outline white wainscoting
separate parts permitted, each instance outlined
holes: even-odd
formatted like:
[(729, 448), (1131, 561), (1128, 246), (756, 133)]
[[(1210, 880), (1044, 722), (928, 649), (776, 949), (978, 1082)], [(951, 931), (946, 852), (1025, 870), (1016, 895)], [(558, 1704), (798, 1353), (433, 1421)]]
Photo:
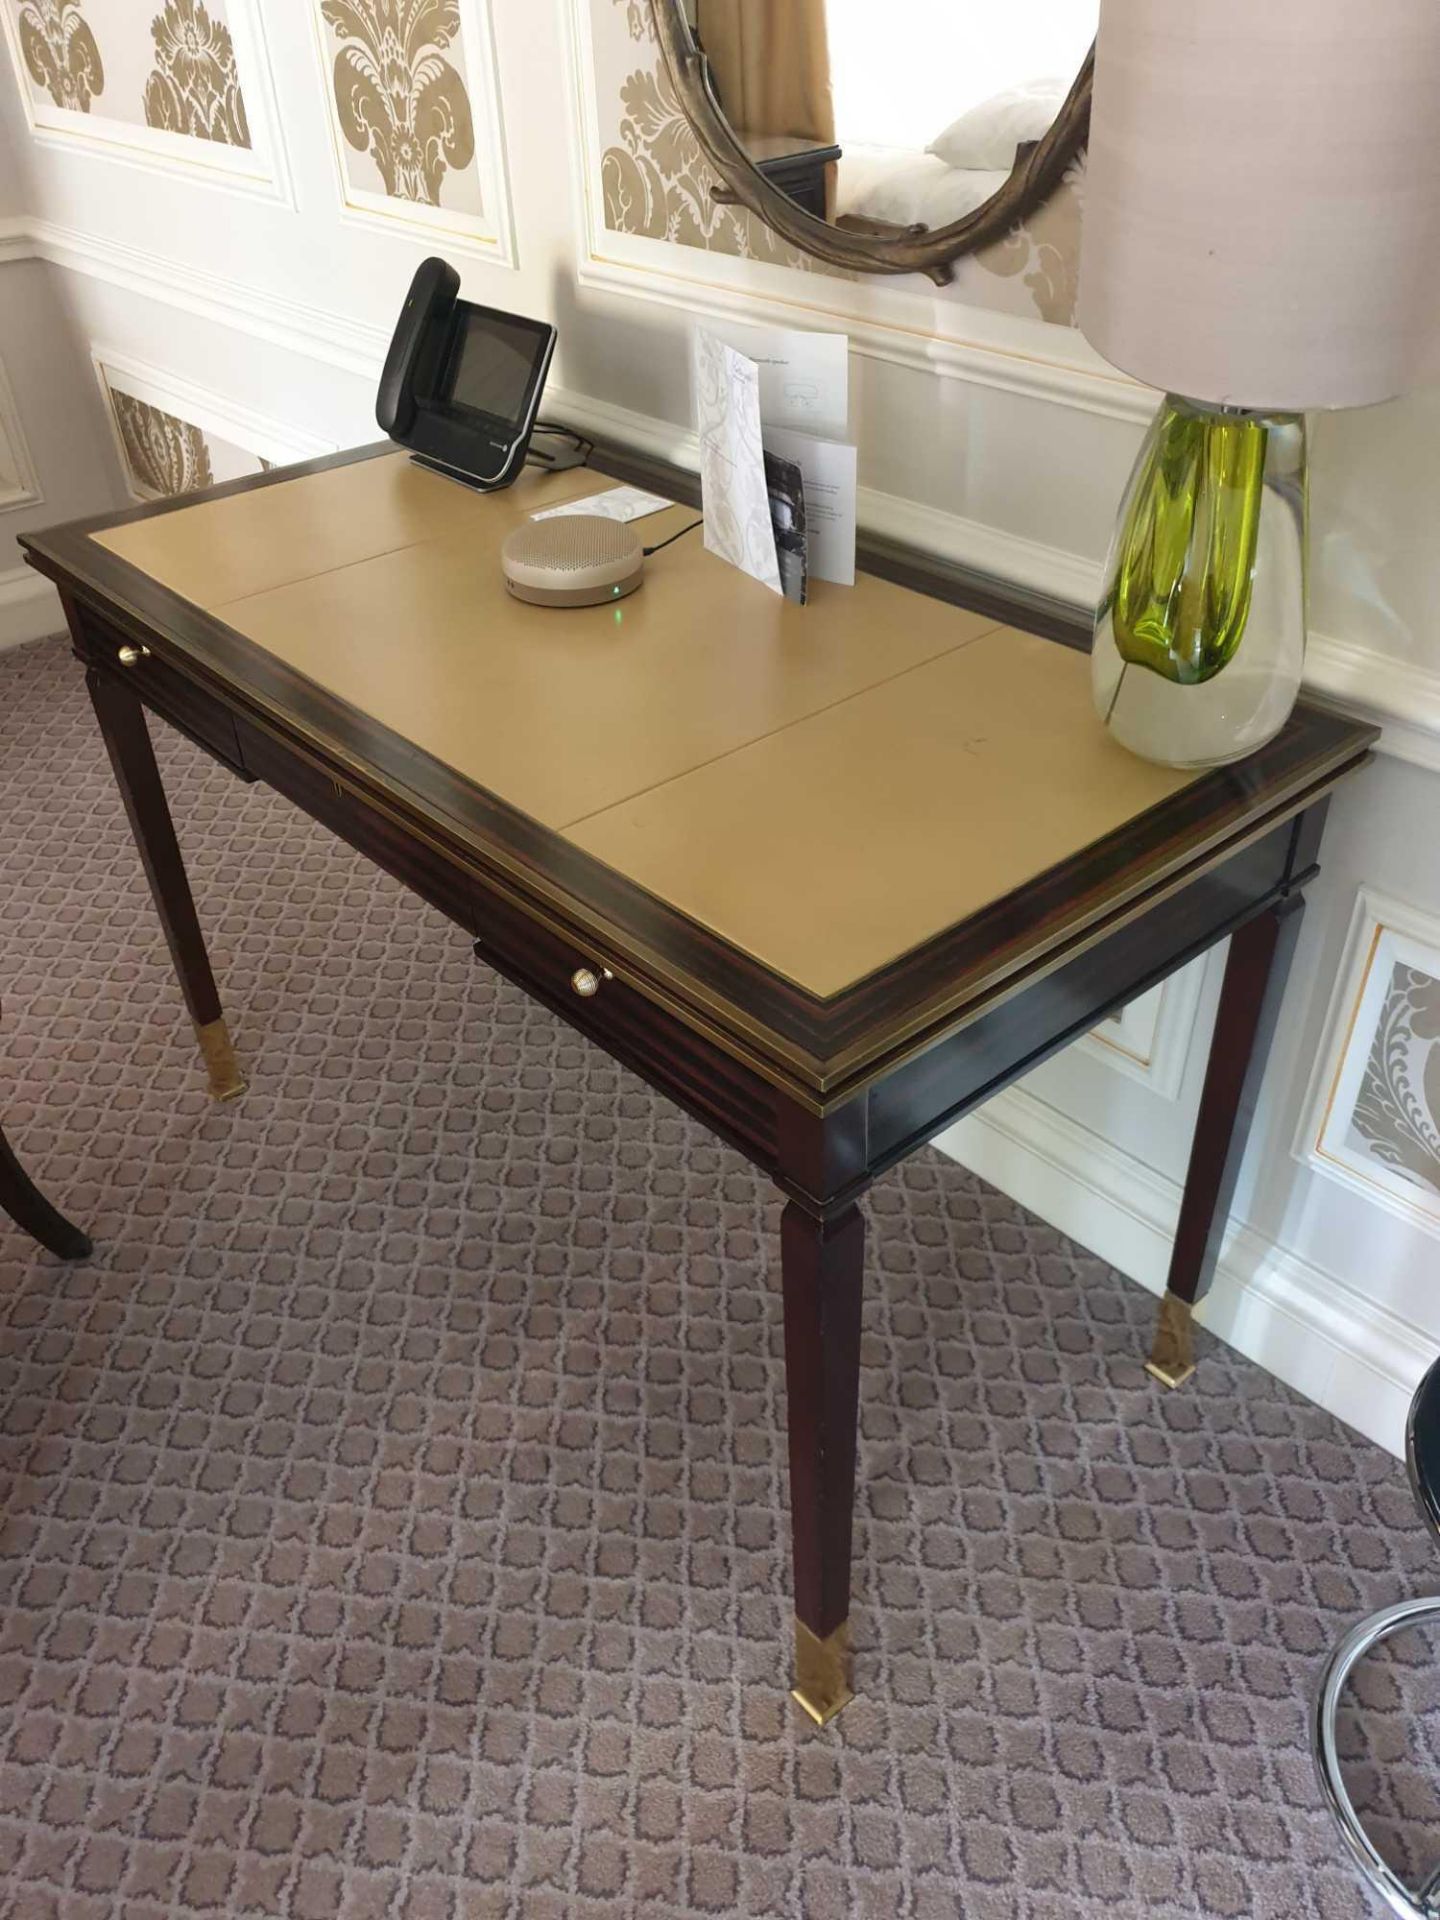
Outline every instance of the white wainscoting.
[[(1346, 1133), (1373, 1050), (1390, 979), (1397, 963), (1418, 970), (1431, 980), (1440, 979), (1440, 916), (1363, 886), (1357, 897), (1325, 1023), (1325, 1045), (1317, 1056), (1294, 1145), (1295, 1155), (1324, 1177), (1337, 1182), (1406, 1223), (1440, 1238), (1440, 1191), (1392, 1166)], [(1407, 1087), (1407, 1098), (1426, 1109), (1410, 1118), (1429, 1137), (1427, 1087)], [(1385, 1107), (1403, 1125), (1399, 1090), (1386, 1090)]]
[(63, 631), (65, 623), (58, 593), (52, 584), (25, 564), (0, 572), (0, 651)]
[(116, 424), (111, 396), (116, 391), (127, 394), (235, 447), (277, 466), (310, 459), (336, 450), (333, 442), (296, 430), (293, 426), (241, 405), (220, 393), (101, 343), (91, 348), (91, 360), (121, 470), (129, 470), (126, 452)]
[(44, 504), (32, 454), (23, 427), (14, 393), (4, 362), (0, 359), (0, 514)]
[(1312, 632), (1307, 650), (1306, 685), (1357, 715), (1383, 727), (1381, 750), (1432, 772), (1440, 772), (1440, 672), (1351, 642)]
[(37, 258), (266, 342), (376, 383), (390, 339), (385, 331), (303, 302), (269, 294), (234, 280), (98, 234), (86, 233), (38, 218), (0, 219), (0, 259)]
[[(1435, 1339), (1317, 1267), (1240, 1224), (1226, 1238), (1215, 1283), (1196, 1315), (1200, 1323), (1255, 1362), (1398, 1456), (1403, 1454), (1405, 1421), (1414, 1388), (1435, 1356)], [(1182, 1187), (1022, 1088), (1011, 1088), (940, 1136), (936, 1146), (1156, 1295), (1163, 1293)]]
[(1179, 1097), (1201, 1003), (1206, 963), (1203, 956), (1167, 979), (1161, 985), (1130, 1004), (1120, 1014), (1077, 1042), (1076, 1046), (1103, 1065), (1122, 1074), (1171, 1102)]

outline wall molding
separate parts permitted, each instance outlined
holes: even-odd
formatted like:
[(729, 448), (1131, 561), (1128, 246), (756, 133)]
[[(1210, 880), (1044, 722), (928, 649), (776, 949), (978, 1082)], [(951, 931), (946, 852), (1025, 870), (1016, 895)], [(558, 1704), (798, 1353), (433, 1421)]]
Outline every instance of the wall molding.
[(1381, 751), (1432, 772), (1440, 772), (1440, 671), (1403, 660), (1324, 633), (1311, 633), (1307, 649), (1306, 686), (1383, 728)]
[(141, 121), (114, 118), (103, 109), (83, 114), (36, 99), (21, 53), (15, 19), (9, 6), (0, 6), (0, 34), (8, 48), (18, 96), (30, 134), (38, 145), (147, 171), (295, 209), (296, 203), (281, 126), (274, 70), (257, 0), (229, 0), (227, 15), (252, 141), (248, 149), (154, 128)]
[[(863, 529), (970, 567), (1001, 576), (1081, 605), (1087, 602), (1085, 587), (1095, 569), (1082, 558), (920, 503), (861, 486), (858, 497), (858, 516)], [(553, 389), (547, 396), (547, 409), (564, 413), (567, 420), (596, 436), (614, 440), (696, 472), (699, 466), (698, 439), (693, 429), (640, 414), (589, 396)]]
[(0, 359), (0, 514), (43, 504), (44, 497), (39, 482), (32, 452), (26, 437), (12, 386), (4, 362)]
[[(1202, 1325), (1278, 1378), (1396, 1455), (1403, 1455), (1405, 1421), (1414, 1388), (1436, 1354), (1433, 1337), (1242, 1223), (1231, 1222), (1213, 1288), (1196, 1316)], [(1180, 1184), (1145, 1165), (1022, 1088), (1011, 1087), (937, 1139), (941, 1150), (1156, 1295), (1163, 1291), (1181, 1196)]]
[[(0, 262), (38, 258), (256, 338), (374, 384), (390, 342), (389, 330), (248, 286), (139, 248), (42, 219), (0, 218)], [(864, 528), (1085, 608), (1096, 604), (1104, 563), (897, 496), (862, 488), (859, 513)], [(1440, 771), (1440, 672), (1332, 636), (1313, 631), (1307, 651), (1306, 687), (1383, 728), (1380, 751), (1433, 772)], [(564, 409), (576, 423), (694, 469), (698, 464), (695, 437), (690, 429), (580, 394), (550, 389), (551, 409)], [(963, 378), (982, 384), (993, 374), (996, 355), (986, 353)], [(1056, 383), (1041, 396), (1068, 405), (1063, 368)]]
[(0, 572), (0, 652), (42, 638), (62, 632), (66, 626), (58, 592), (52, 583), (23, 564)]
[(31, 223), (19, 215), (0, 217), (0, 266), (37, 258), (38, 250), (30, 230)]
[(0, 258), (37, 258), (253, 337), (374, 383), (378, 378), (390, 340), (390, 331), (246, 285), (129, 244), (41, 219), (0, 220)]
[(478, 215), (390, 199), (381, 192), (356, 186), (350, 178), (351, 153), (337, 117), (333, 78), (334, 50), (319, 10), (321, 0), (303, 0), (310, 14), (311, 34), (334, 165), (340, 219), (350, 225), (436, 246), (457, 249), (494, 268), (515, 269), (518, 265), (514, 211), (491, 0), (461, 0), (461, 43), (448, 49), (462, 71), (476, 124), (476, 163), (485, 213)]
[[(912, 371), (1061, 406), (1140, 429), (1148, 425), (1158, 404), (1154, 390), (1081, 361), (1031, 354), (1001, 344), (881, 322), (824, 302), (760, 291), (751, 285), (727, 286), (710, 275), (685, 275), (666, 265), (635, 262), (596, 252), (578, 264), (579, 284), (607, 295), (636, 299), (723, 324), (772, 325), (846, 332), (855, 355)], [(663, 253), (676, 251), (668, 241), (637, 242)], [(698, 259), (729, 262), (731, 257), (707, 255), (696, 250)], [(827, 285), (828, 276), (807, 276)]]
[(1352, 1111), (1376, 1037), (1388, 973), (1397, 963), (1421, 967), (1431, 977), (1440, 971), (1440, 916), (1364, 884), (1357, 892), (1322, 1028), (1323, 1041), (1316, 1055), (1291, 1150), (1300, 1163), (1410, 1226), (1440, 1238), (1440, 1200), (1428, 1189), (1349, 1149), (1342, 1127), (1332, 1134), (1332, 1121)]
[(244, 452), (280, 465), (312, 458), (336, 451), (335, 443), (301, 431), (237, 403), (221, 393), (98, 342), (90, 356), (122, 470), (127, 469), (126, 453), (115, 422), (111, 394), (117, 390), (158, 408)]
[(1075, 1047), (1104, 1066), (1145, 1087), (1160, 1098), (1174, 1103), (1180, 1096), (1196, 1028), (1209, 960), (1203, 955), (1124, 1008), (1114, 1021), (1104, 1023), (1074, 1043)]
[[(922, 503), (861, 487), (858, 516), (864, 529), (1056, 597), (1080, 608), (1093, 608), (1101, 591), (1104, 562), (1030, 540)], [(1433, 771), (1440, 771), (1440, 670), (1428, 669), (1313, 631), (1307, 646), (1306, 688), (1383, 727), (1380, 751)], [(582, 395), (554, 393), (552, 402), (579, 426), (691, 469), (699, 469), (698, 443), (692, 430)]]

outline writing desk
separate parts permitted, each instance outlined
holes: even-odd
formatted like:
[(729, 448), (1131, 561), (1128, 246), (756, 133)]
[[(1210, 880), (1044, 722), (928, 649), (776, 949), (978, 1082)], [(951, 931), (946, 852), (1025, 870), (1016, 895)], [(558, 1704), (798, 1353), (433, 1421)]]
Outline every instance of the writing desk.
[[(1367, 758), (1375, 730), (1305, 705), (1274, 743), (1234, 769), (1194, 776), (1132, 759), (1093, 718), (1078, 617), (899, 551), (872, 549), (855, 588), (819, 587), (809, 609), (794, 608), (705, 552), (698, 534), (652, 559), (643, 591), (617, 608), (543, 611), (508, 599), (497, 562), (502, 537), (531, 511), (600, 489), (596, 474), (528, 475), (509, 494), (479, 497), (383, 448), (351, 453), (27, 540), (29, 561), (56, 582), (217, 1097), (243, 1089), (147, 731), (146, 708), (180, 728), (244, 779), (266, 781), (461, 925), (486, 960), (739, 1148), (783, 1189), (782, 1264), (796, 1618), (796, 1698), (822, 1722), (851, 1697), (850, 1580), (864, 1228), (859, 1202), (873, 1179), (975, 1105), (1227, 935), (1232, 943), (1152, 1369), (1174, 1384), (1190, 1369), (1190, 1310), (1210, 1281), (1330, 791)], [(689, 476), (602, 451), (604, 470), (693, 498)], [(650, 545), (686, 524), (679, 508), (643, 524)]]

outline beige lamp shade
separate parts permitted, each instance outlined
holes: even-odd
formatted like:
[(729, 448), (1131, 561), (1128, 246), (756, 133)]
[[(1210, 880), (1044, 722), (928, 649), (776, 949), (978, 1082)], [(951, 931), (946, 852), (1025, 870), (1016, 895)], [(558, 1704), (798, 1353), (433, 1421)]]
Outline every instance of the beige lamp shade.
[(1117, 367), (1152, 385), (1202, 402), (1289, 411), (1362, 405), (1394, 396), (1434, 371), (1440, 223), (1440, 0), (1102, 0), (1084, 214), (1079, 323), (1091, 343)]

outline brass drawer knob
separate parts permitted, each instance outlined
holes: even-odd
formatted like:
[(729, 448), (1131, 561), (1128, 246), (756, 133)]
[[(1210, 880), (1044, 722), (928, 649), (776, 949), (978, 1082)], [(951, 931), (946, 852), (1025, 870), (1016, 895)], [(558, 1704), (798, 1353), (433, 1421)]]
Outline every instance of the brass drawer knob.
[(573, 974), (571, 984), (574, 991), (579, 997), (587, 999), (593, 998), (599, 993), (602, 983), (614, 977), (608, 969), (602, 969), (598, 972), (589, 968), (582, 967)]
[(132, 668), (138, 665), (141, 661), (150, 657), (150, 648), (142, 646), (125, 645), (120, 648), (117, 655), (119, 663), (126, 668)]

